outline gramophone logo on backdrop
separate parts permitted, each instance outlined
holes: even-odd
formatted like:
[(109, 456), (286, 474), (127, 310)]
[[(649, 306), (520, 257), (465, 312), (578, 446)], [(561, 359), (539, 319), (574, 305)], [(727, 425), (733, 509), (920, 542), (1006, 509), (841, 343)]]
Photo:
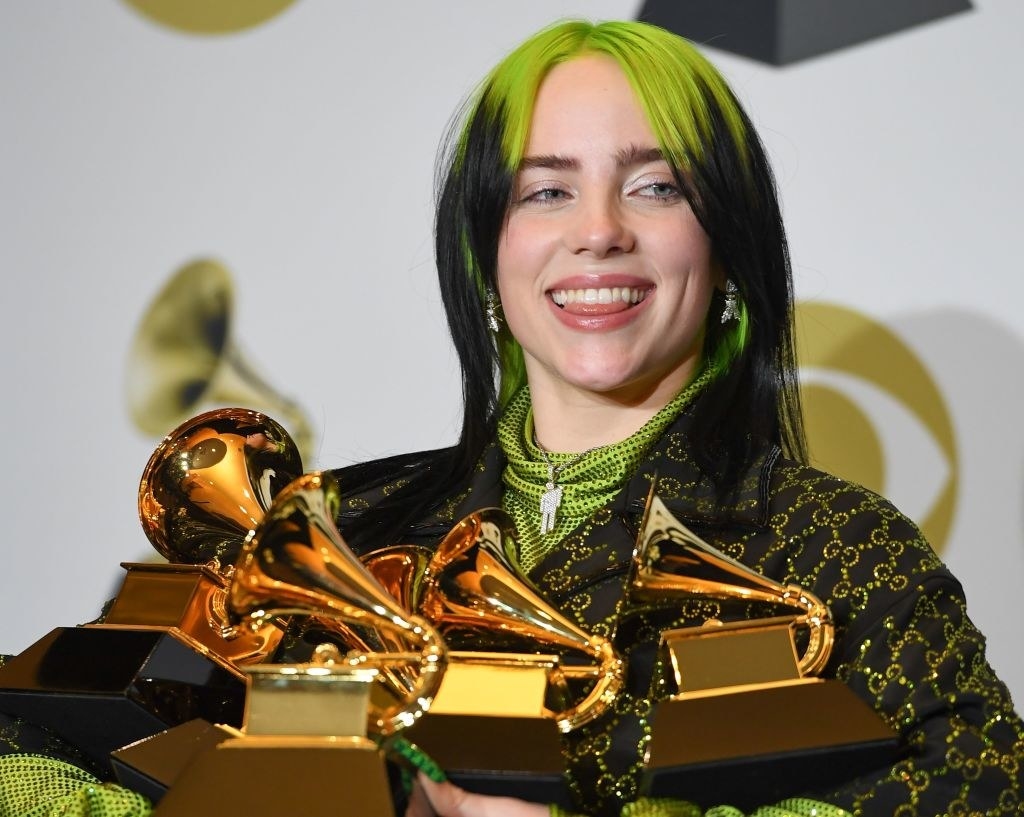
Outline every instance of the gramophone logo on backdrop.
[(125, 377), (125, 393), (128, 411), (136, 428), (148, 435), (160, 438), (182, 422), (212, 407), (240, 407), (262, 411), (281, 424), (294, 440), (304, 461), (309, 461), (315, 446), (314, 434), (305, 410), (295, 401), (277, 391), (258, 372), (241, 351), (232, 333), (234, 288), (228, 268), (213, 259), (197, 259), (173, 273), (142, 315), (128, 355)]
[(953, 428), (943, 397), (922, 361), (890, 329), (851, 309), (832, 304), (807, 302), (797, 305), (797, 341), (803, 391), (805, 422), (812, 464), (889, 497), (920, 526), (934, 548), (941, 551), (948, 537), (954, 512), (958, 483), (958, 462)]
[(293, 4), (296, 0), (125, 0), (125, 2), (150, 20), (177, 30), (193, 34), (227, 34), (257, 26), (276, 16)]

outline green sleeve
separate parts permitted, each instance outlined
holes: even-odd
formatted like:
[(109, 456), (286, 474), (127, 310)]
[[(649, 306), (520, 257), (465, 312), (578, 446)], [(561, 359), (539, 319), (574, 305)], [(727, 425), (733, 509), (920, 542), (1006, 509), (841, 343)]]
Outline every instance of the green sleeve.
[(859, 637), (850, 638), (836, 674), (886, 718), (908, 747), (908, 756), (890, 768), (857, 779), (836, 791), (816, 793), (856, 814), (1018, 814), (1024, 790), (1024, 725), (1014, 711), (1008, 692), (985, 659), (984, 638), (967, 617), (963, 594), (955, 579), (928, 577), (870, 623), (861, 624)]
[[(749, 815), (731, 806), (716, 806), (704, 812), (695, 804), (684, 801), (668, 799), (640, 798), (639, 800), (626, 804), (621, 811), (621, 817), (850, 817), (849, 813), (838, 807), (808, 798), (792, 798), (773, 805), (760, 807)], [(550, 809), (551, 817), (579, 817), (553, 804)]]
[(0, 757), (0, 817), (148, 817), (153, 809), (147, 799), (130, 790), (112, 783), (104, 783), (76, 766), (44, 756), (25, 754), (13, 754)]

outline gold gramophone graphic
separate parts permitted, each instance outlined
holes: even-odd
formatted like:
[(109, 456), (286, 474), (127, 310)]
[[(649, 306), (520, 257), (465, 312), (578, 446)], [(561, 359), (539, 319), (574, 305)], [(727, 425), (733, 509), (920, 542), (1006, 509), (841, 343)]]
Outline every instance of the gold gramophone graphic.
[(280, 419), (289, 430), (301, 454), (308, 458), (313, 448), (313, 434), (306, 415), (299, 405), (266, 382), (241, 352), (232, 335), (233, 286), (227, 267), (212, 259), (200, 259), (188, 264), (173, 274), (149, 306), (139, 324), (128, 358), (125, 380), (129, 412), (136, 427), (149, 434), (160, 435), (206, 407), (243, 405), (258, 409)]
[[(729, 801), (740, 807), (769, 802), (813, 786), (825, 786), (891, 761), (896, 752), (897, 737), (879, 717), (842, 682), (818, 677), (828, 663), (834, 643), (834, 627), (828, 607), (803, 587), (775, 582), (713, 548), (674, 517), (652, 488), (639, 533), (627, 592), (632, 600), (656, 606), (677, 604), (683, 599), (700, 597), (771, 604), (789, 612), (783, 615), (725, 623), (712, 619), (699, 626), (663, 631), (662, 638), (673, 672), (677, 693), (657, 705), (651, 717), (652, 735), (647, 752), (644, 791), (648, 796), (683, 797), (702, 804), (702, 791), (721, 793), (730, 781), (745, 780), (742, 795)], [(796, 633), (806, 635), (802, 653), (797, 650)]]
[[(219, 726), (194, 758), (189, 753), (197, 746), (194, 727), (187, 725), (117, 752), (120, 762), (134, 771), (170, 786), (160, 803), (159, 815), (194, 815), (210, 805), (210, 792), (226, 780), (273, 779), (272, 786), (241, 786), (218, 811), (226, 817), (256, 813), (286, 813), (301, 802), (304, 814), (335, 814), (341, 791), (348, 814), (391, 815), (393, 811), (379, 744), (416, 722), (429, 707), (441, 683), (448, 658), (439, 633), (423, 619), (405, 612), (388, 592), (380, 586), (345, 543), (333, 521), (340, 503), (338, 486), (329, 474), (313, 473), (298, 477), (281, 491), (245, 543), (232, 576), (227, 606), (231, 619), (260, 633), (271, 621), (289, 616), (314, 616), (319, 627), (346, 637), (352, 625), (387, 634), (400, 648), (386, 653), (350, 653), (344, 657), (329, 644), (317, 649), (321, 659), (308, 664), (246, 666), (249, 681), (244, 724), (240, 731)], [(382, 668), (409, 668), (402, 677), (411, 681), (400, 700), (382, 709), (370, 702), (370, 686)]]
[(302, 471), (297, 449), (284, 428), (263, 414), (246, 409), (220, 409), (194, 417), (171, 432), (150, 457), (139, 486), (139, 510), (145, 533), (170, 564), (124, 563), (127, 577), (100, 624), (56, 629), (0, 669), (0, 699), (7, 710), (47, 727), (84, 750), (100, 767), (106, 767), (112, 750), (194, 718), (238, 725), (242, 721), (245, 687), (242, 665), (263, 661), (276, 647), (284, 630), (276, 621), (254, 630), (231, 622), (226, 606), (230, 569), (221, 567), (225, 560), (234, 561), (249, 532), (262, 517), (276, 491)]
[[(548, 802), (567, 802), (561, 775), (563, 764), (557, 732), (569, 732), (599, 717), (614, 701), (623, 681), (623, 663), (607, 639), (586, 633), (560, 613), (518, 574), (506, 555), (516, 531), (510, 517), (500, 509), (490, 508), (471, 513), (454, 527), (432, 554), (414, 546), (396, 546), (373, 553), (364, 560), (368, 568), (403, 605), (431, 621), (446, 638), (460, 634), (465, 642), (479, 638), (502, 652), (451, 651), (444, 681), (429, 715), (409, 733), (425, 749), (461, 784), (474, 790)], [(584, 685), (582, 697), (574, 701), (566, 681)], [(545, 693), (560, 700), (558, 710), (545, 706)], [(583, 665), (564, 662), (560, 655), (587, 659)], [(504, 652), (523, 648), (551, 653)]]

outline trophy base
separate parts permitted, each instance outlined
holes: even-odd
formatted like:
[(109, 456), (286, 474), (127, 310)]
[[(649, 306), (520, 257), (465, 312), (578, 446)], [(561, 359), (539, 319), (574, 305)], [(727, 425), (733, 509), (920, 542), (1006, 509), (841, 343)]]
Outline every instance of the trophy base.
[(198, 717), (220, 723), (241, 724), (245, 692), (244, 681), (213, 658), (197, 651), (168, 630), (121, 629), (104, 626), (57, 628), (0, 668), (0, 710), (46, 728), (82, 750), (101, 769), (110, 769), (110, 752), (173, 726)]
[(900, 753), (898, 736), (841, 681), (807, 680), (741, 691), (679, 696), (657, 704), (652, 719), (652, 738), (648, 763), (641, 789), (645, 796), (685, 799), (705, 808), (726, 803), (745, 811), (807, 791), (810, 786), (818, 790), (841, 784), (860, 774), (894, 763)]
[(206, 566), (186, 564), (138, 563), (123, 562), (122, 567), (127, 571), (122, 585), (101, 626), (117, 626), (176, 631), (185, 641), (192, 640), (196, 649), (219, 657), (232, 667), (260, 662), (274, 652), (284, 635), (284, 628), (278, 621), (265, 625), (255, 633), (246, 626), (230, 628), (230, 635), (225, 635), (219, 624), (227, 624), (227, 614), (224, 610), (229, 583), (225, 577)]
[(253, 815), (301, 813), (305, 817), (335, 817), (339, 814), (351, 814), (363, 817), (394, 817), (394, 808), (383, 759), (376, 745), (364, 737), (254, 737), (246, 736), (226, 739), (199, 754), (179, 772), (154, 812), (154, 817), (192, 817), (198, 814), (216, 813), (220, 817), (249, 817)]
[(200, 754), (239, 734), (236, 730), (212, 724), (202, 719), (195, 719), (111, 752), (111, 762), (117, 781), (122, 785), (145, 796), (154, 804), (158, 803), (189, 763)]
[(544, 804), (556, 804), (568, 809), (572, 804), (562, 773), (564, 765), (559, 734), (555, 722), (548, 718), (439, 714), (429, 712), (404, 734), (430, 755), (456, 785), (475, 793), (498, 796), (507, 796)]

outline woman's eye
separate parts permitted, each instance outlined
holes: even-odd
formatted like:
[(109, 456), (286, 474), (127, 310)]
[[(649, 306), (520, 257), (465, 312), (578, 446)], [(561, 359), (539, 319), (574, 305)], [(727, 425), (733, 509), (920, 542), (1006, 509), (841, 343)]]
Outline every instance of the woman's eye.
[(556, 202), (566, 197), (566, 192), (558, 188), (544, 188), (528, 192), (522, 197), (521, 201), (526, 202), (545, 203), (552, 202)]
[(641, 187), (638, 191), (640, 195), (654, 199), (665, 200), (674, 200), (680, 197), (681, 193), (679, 189), (674, 183), (666, 182), (654, 182)]

